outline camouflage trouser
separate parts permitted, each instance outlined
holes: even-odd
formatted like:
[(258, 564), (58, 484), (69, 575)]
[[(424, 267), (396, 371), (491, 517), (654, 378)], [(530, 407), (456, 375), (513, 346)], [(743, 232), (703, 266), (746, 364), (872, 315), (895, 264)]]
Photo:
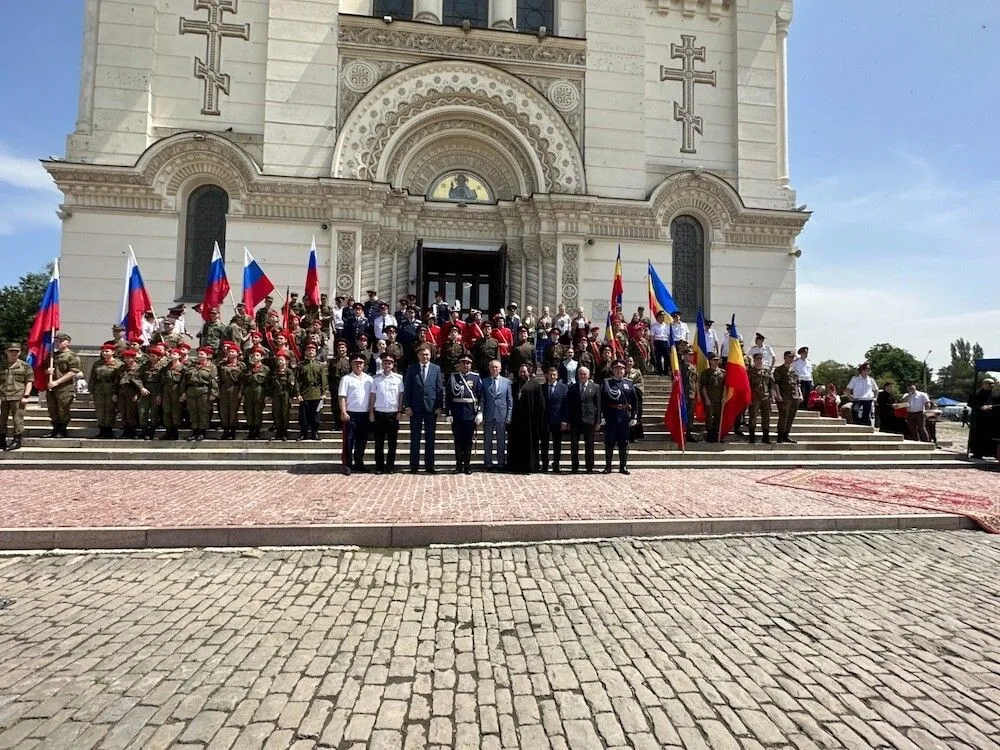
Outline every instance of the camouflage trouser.
[(97, 426), (101, 428), (114, 427), (116, 416), (116, 393), (113, 391), (94, 391), (93, 397), (97, 421)]
[(763, 401), (752, 401), (749, 406), (749, 431), (752, 435), (756, 428), (758, 412), (760, 415), (761, 429), (763, 433), (768, 433), (770, 428), (770, 399)]
[(799, 406), (799, 401), (793, 397), (788, 397), (777, 403), (779, 415), (777, 429), (778, 433), (786, 435), (789, 433)]
[(151, 395), (144, 397), (140, 397), (138, 404), (138, 416), (140, 426), (147, 428), (154, 429), (161, 425), (162, 419), (162, 406), (155, 403), (155, 396)]
[(190, 419), (192, 429), (205, 430), (209, 428), (212, 415), (212, 402), (209, 392), (201, 393), (193, 391), (188, 391), (186, 401), (188, 408)]
[(162, 414), (164, 426), (169, 429), (175, 429), (180, 427), (182, 419), (182, 411), (179, 399), (181, 392), (178, 388), (168, 386), (164, 388), (162, 398)]
[(7, 430), (8, 416), (12, 417), (13, 425), (13, 436), (17, 437), (23, 434), (23, 419), (25, 408), (23, 404), (18, 400), (4, 400), (0, 402), (0, 436), (7, 436)]
[(263, 419), (263, 412), (265, 400), (263, 393), (255, 390), (248, 390), (243, 393), (244, 399), (244, 412), (247, 422), (249, 428), (261, 428)]
[(274, 429), (279, 430), (287, 430), (289, 425), (291, 406), (291, 398), (286, 395), (277, 395), (272, 400), (272, 414)]
[(709, 440), (715, 440), (718, 436), (720, 425), (722, 405), (721, 401), (715, 402), (710, 400), (704, 404), (705, 416), (706, 434)]
[(75, 397), (75, 391), (72, 385), (46, 390), (46, 400), (49, 416), (53, 425), (57, 424), (68, 425), (71, 418), (71, 407)]
[(238, 427), (238, 415), (240, 403), (240, 390), (237, 388), (226, 388), (221, 391), (218, 404), (219, 408), (220, 421), (222, 429), (232, 429)]

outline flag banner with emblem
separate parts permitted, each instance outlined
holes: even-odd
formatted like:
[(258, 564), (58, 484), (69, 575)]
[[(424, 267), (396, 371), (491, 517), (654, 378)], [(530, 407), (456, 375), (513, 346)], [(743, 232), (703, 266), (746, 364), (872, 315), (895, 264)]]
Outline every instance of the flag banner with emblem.
[(684, 388), (676, 346), (671, 337), (670, 346), (670, 363), (672, 375), (672, 383), (671, 392), (664, 418), (664, 423), (673, 441), (683, 453), (686, 448), (687, 402), (687, 395)]
[(679, 309), (669, 291), (657, 273), (652, 263), (648, 260), (648, 289), (649, 307), (651, 317), (654, 321), (660, 312), (664, 312), (669, 316)]
[(304, 289), (304, 296), (303, 303), (310, 302), (317, 307), (320, 305), (320, 294), (318, 274), (317, 255), (315, 237), (313, 237), (308, 262), (307, 271)]
[[(696, 377), (700, 378), (701, 373), (709, 367), (706, 325), (703, 309), (699, 308), (696, 325), (696, 334), (694, 344)], [(694, 418), (699, 421), (704, 421), (705, 417), (704, 404), (701, 397), (700, 386), (695, 385), (695, 409)]]
[(147, 311), (152, 311), (153, 307), (139, 268), (132, 246), (130, 244), (126, 264), (125, 287), (122, 303), (121, 324), (124, 330), (126, 339), (131, 340), (142, 336), (143, 315)]
[(218, 242), (215, 242), (209, 271), (207, 284), (202, 303), (201, 316), (207, 322), (211, 320), (211, 309), (219, 309), (231, 289), (226, 274), (224, 262)]
[(27, 343), (27, 364), (33, 368), (35, 388), (39, 391), (47, 390), (49, 380), (47, 359), (52, 355), (54, 335), (60, 327), (60, 292), (58, 259), (54, 263), (52, 277), (43, 295), (38, 312), (31, 327)]
[(733, 314), (731, 324), (728, 356), (725, 368), (725, 389), (720, 418), (719, 441), (729, 433), (741, 412), (748, 406), (751, 400), (751, 390), (742, 347)]
[(274, 289), (273, 284), (253, 257), (248, 249), (244, 246), (244, 263), (242, 300), (249, 315)]
[(623, 290), (622, 270), (621, 257), (621, 247), (619, 243), (615, 266), (610, 301), (609, 311), (606, 320), (606, 340), (612, 347), (616, 357), (624, 356), (624, 352), (621, 351), (621, 347), (614, 335), (614, 317), (617, 311), (622, 306)]

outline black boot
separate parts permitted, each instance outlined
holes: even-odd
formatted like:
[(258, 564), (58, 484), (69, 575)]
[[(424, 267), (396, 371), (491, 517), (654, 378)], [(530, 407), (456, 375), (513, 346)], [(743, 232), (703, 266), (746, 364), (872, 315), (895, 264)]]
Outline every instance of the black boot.
[(22, 445), (22, 437), (19, 435), (13, 437), (12, 441), (8, 444), (6, 444), (6, 439), (4, 439), (4, 451), (13, 451), (21, 449)]
[(320, 440), (318, 428), (313, 428), (311, 431), (311, 439), (315, 441), (316, 441)]
[(194, 434), (194, 438), (196, 442), (200, 442), (205, 439), (206, 430), (203, 429), (193, 430)]
[(792, 439), (791, 440), (790, 433), (786, 432), (785, 434), (785, 438), (784, 443), (794, 444), (798, 442)]
[(0, 434), (0, 450), (7, 451), (8, 449), (6, 434)]
[(750, 430), (748, 434), (748, 441), (751, 445), (756, 443), (756, 439), (754, 430)]
[(51, 438), (55, 438), (60, 437), (60, 423), (53, 423), (49, 436)]
[(608, 474), (612, 473), (612, 449), (606, 448), (605, 451), (605, 468), (603, 473)]
[(762, 443), (767, 444), (771, 443), (769, 431), (768, 429), (763, 429)]
[(619, 473), (627, 475), (631, 474), (627, 467), (627, 461), (629, 449), (628, 449), (627, 445), (620, 450), (619, 463)]

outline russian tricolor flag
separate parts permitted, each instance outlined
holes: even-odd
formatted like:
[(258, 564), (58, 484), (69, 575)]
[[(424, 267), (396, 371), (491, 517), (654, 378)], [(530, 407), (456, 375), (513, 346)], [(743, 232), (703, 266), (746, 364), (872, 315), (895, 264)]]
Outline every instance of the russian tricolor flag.
[(201, 315), (206, 322), (211, 321), (210, 310), (220, 308), (230, 290), (230, 286), (226, 274), (224, 261), (217, 241), (214, 248), (208, 276), (207, 284), (202, 303)]
[(60, 325), (59, 265), (56, 259), (50, 282), (46, 289), (29, 334), (27, 363), (34, 369), (35, 388), (41, 392), (47, 389), (49, 380), (46, 361), (52, 352), (54, 336)]
[(304, 302), (310, 302), (317, 307), (320, 305), (320, 294), (318, 277), (317, 256), (315, 237), (313, 237), (308, 264), (304, 290)]
[(253, 310), (269, 294), (274, 290), (273, 284), (245, 246), (243, 281), (243, 292), (242, 299), (248, 313), (252, 314)]
[(127, 339), (139, 338), (142, 334), (143, 315), (147, 311), (153, 309), (151, 301), (143, 281), (133, 249), (130, 244), (126, 266), (125, 287), (122, 303), (121, 324), (125, 331)]

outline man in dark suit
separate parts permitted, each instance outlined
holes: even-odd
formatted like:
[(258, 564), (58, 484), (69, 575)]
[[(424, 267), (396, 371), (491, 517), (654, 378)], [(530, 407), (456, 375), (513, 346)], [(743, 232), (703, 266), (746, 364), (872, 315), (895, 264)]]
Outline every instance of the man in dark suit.
[(551, 440), (552, 448), (552, 465), (553, 473), (560, 473), (560, 466), (563, 430), (568, 426), (568, 385), (558, 380), (558, 369), (554, 366), (550, 366), (546, 373), (546, 383), (544, 387), (545, 399), (545, 423), (541, 439), (541, 465), (543, 473), (549, 470), (549, 445)]
[(434, 459), (436, 421), (443, 406), (444, 386), (442, 373), (439, 366), (430, 362), (430, 349), (422, 346), (418, 352), (418, 361), (408, 367), (403, 384), (403, 401), (405, 413), (410, 419), (410, 473), (417, 473), (419, 466), (419, 451), (421, 435), (423, 435), (425, 447), (425, 466), (427, 473), (435, 474)]
[(577, 370), (578, 383), (569, 390), (567, 397), (567, 412), (570, 428), (572, 473), (579, 473), (579, 442), (583, 439), (585, 451), (585, 463), (587, 473), (593, 473), (595, 460), (594, 453), (595, 432), (601, 418), (600, 397), (600, 387), (590, 379), (591, 374), (589, 368), (581, 367)]

